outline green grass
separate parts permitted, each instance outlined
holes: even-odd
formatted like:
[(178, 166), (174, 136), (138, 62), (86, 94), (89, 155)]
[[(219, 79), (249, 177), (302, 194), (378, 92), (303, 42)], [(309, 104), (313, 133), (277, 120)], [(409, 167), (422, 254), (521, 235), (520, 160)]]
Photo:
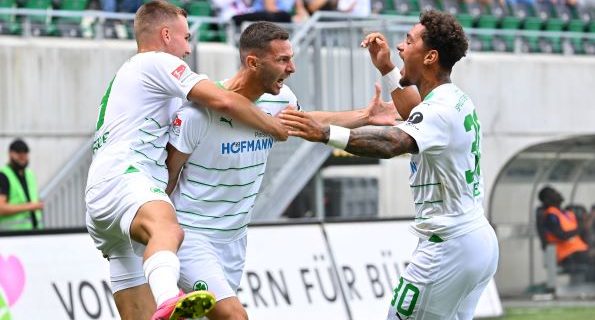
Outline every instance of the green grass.
[(485, 319), (486, 320), (543, 320), (595, 320), (595, 307), (550, 307), (546, 308), (540, 307), (515, 307), (513, 308), (506, 308), (504, 317)]

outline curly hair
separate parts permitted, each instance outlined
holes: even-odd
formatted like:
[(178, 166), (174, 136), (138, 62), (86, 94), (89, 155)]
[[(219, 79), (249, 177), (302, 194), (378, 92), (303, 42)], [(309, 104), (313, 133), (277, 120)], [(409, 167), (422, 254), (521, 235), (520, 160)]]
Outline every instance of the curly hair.
[(462, 27), (458, 21), (450, 14), (433, 10), (428, 10), (420, 14), (420, 24), (426, 28), (422, 38), (427, 49), (438, 50), (439, 62), (440, 66), (450, 71), (455, 63), (465, 56), (468, 48), (468, 41)]

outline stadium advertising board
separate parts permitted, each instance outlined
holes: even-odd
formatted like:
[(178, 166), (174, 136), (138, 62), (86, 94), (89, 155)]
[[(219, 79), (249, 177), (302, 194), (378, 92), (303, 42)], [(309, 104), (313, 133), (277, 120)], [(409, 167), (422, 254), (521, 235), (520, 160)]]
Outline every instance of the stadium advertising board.
[[(329, 244), (334, 256), (353, 320), (385, 319), (393, 293), (394, 286), (398, 283), (398, 279), (405, 268), (418, 242), (417, 238), (408, 231), (409, 221), (378, 221), (376, 222), (339, 223), (326, 223), (324, 227)], [(493, 279), (483, 294), (476, 310), (475, 315), (479, 317), (498, 316), (502, 314), (502, 308)]]
[(239, 298), (246, 308), (251, 319), (282, 319), (286, 320), (321, 319), (348, 319), (343, 298), (325, 241), (319, 225), (303, 225), (299, 226), (284, 226), (256, 227), (249, 230), (246, 267), (240, 286)]
[(109, 267), (107, 262), (95, 248), (91, 239), (86, 233), (72, 234), (0, 237), (0, 302), (0, 320), (36, 319), (119, 319), (109, 286)]
[[(293, 225), (258, 226), (250, 227), (245, 270), (238, 296), (246, 308), (251, 319), (266, 320), (270, 319), (355, 320), (385, 319), (393, 287), (415, 248), (416, 240), (407, 230), (408, 222), (383, 221), (379, 222), (338, 223), (324, 224)], [(89, 236), (84, 233), (69, 234), (14, 236), (0, 236), (0, 320), (39, 319), (119, 319), (109, 287), (108, 263), (95, 248)], [(502, 310), (495, 285), (491, 283), (481, 299), (476, 312), (476, 316), (495, 316), (501, 314)]]

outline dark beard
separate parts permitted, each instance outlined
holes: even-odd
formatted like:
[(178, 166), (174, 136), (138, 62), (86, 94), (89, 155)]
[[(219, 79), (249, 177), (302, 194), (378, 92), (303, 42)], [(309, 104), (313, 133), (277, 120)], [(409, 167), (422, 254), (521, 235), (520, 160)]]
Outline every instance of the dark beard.
[(11, 167), (16, 171), (21, 171), (25, 169), (28, 165), (28, 163), (26, 163), (23, 165), (21, 165), (16, 162), (12, 160), (10, 162)]

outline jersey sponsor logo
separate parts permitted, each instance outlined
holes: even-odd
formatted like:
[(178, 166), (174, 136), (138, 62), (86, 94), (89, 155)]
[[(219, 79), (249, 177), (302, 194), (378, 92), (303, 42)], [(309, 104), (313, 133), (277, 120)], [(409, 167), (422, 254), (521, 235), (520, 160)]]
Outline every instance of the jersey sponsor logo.
[(174, 134), (179, 135), (180, 133), (180, 129), (182, 124), (182, 120), (179, 116), (179, 112), (178, 114), (177, 112), (176, 117), (172, 122), (172, 130)]
[(220, 117), (219, 121), (225, 123), (229, 124), (229, 126), (233, 128), (232, 120), (233, 120), (232, 118), (228, 119), (223, 117)]
[(193, 288), (194, 291), (204, 291), (208, 290), (208, 285), (205, 281), (201, 280), (199, 280), (194, 283)]
[(173, 76), (177, 79), (180, 80), (182, 76), (186, 69), (186, 66), (183, 64), (179, 66), (176, 69), (171, 72), (172, 76)]
[(230, 154), (234, 154), (267, 150), (271, 149), (273, 145), (273, 138), (262, 138), (264, 139), (247, 140), (232, 142), (225, 142), (221, 144), (221, 155)]

